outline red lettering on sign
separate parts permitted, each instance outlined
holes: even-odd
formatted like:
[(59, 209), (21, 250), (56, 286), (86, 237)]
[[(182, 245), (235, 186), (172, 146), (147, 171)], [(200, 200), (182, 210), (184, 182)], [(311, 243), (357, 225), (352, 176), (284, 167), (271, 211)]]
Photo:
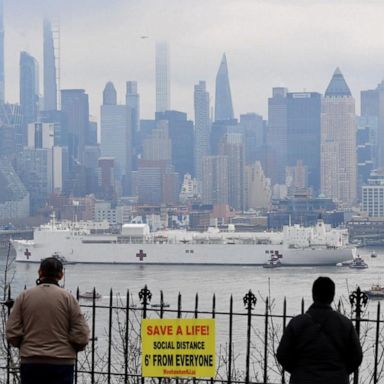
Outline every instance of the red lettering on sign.
[(148, 325), (146, 331), (147, 329), (147, 335), (173, 335), (173, 327), (170, 325), (159, 326), (155, 325), (155, 326)]
[(190, 327), (188, 326), (186, 326), (186, 334), (189, 335), (209, 335), (209, 326), (205, 325), (194, 325)]

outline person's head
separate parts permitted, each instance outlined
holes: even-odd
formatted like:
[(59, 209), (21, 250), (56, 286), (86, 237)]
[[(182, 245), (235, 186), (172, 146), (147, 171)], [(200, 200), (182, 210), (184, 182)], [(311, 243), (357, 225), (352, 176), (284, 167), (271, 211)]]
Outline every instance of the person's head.
[(46, 258), (41, 261), (38, 273), (39, 273), (39, 278), (43, 280), (46, 279), (61, 280), (63, 276), (63, 265), (61, 261), (54, 257), (49, 257), (47, 258)]
[(324, 304), (329, 304), (333, 301), (335, 294), (335, 285), (333, 281), (328, 277), (318, 277), (314, 282), (312, 288), (312, 293), (313, 301), (317, 303)]

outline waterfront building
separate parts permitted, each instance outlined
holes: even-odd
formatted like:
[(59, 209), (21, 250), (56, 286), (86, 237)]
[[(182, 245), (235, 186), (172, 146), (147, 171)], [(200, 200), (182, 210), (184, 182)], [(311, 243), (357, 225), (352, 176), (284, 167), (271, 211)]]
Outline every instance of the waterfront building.
[(169, 54), (169, 50), (167, 42), (161, 41), (156, 43), (156, 96), (156, 112), (164, 112), (170, 110), (170, 71)]
[(23, 144), (26, 145), (26, 133), (28, 124), (37, 121), (39, 106), (39, 87), (38, 64), (35, 58), (23, 50), (20, 54), (20, 62), (19, 60), (20, 68), (20, 104), (22, 109), (23, 119), (23, 132), (24, 130)]
[(215, 104), (215, 121), (219, 121), (230, 120), (234, 119), (234, 115), (232, 101), (230, 85), (228, 71), (227, 60), (224, 52), (216, 77), (216, 81)]
[(268, 123), (266, 140), (271, 156), (274, 160), (273, 167), (269, 167), (265, 169), (267, 175), (271, 180), (273, 184), (282, 184), (285, 180), (285, 168), (287, 164), (288, 124), (287, 119), (287, 97), (288, 89), (280, 87), (276, 87), (272, 89), (272, 96), (268, 100)]
[(44, 77), (43, 75), (44, 91), (44, 110), (47, 111), (57, 110), (57, 81), (56, 74), (55, 51), (54, 42), (52, 29), (51, 22), (46, 18), (43, 23), (43, 62), (44, 66), (43, 69)]
[(195, 126), (195, 141), (194, 145), (195, 151), (194, 155), (195, 163), (195, 177), (201, 185), (202, 177), (202, 157), (210, 155), (210, 131), (211, 127), (209, 94), (206, 90), (206, 85), (205, 81), (199, 81), (199, 83), (194, 86), (194, 104)]
[(362, 211), (366, 213), (370, 217), (384, 217), (384, 173), (382, 169), (380, 170), (376, 170), (371, 173), (369, 178), (367, 184), (362, 186)]
[(116, 91), (112, 83), (108, 81), (103, 93), (103, 104), (101, 107), (101, 137), (100, 141), (101, 153), (102, 157), (111, 157), (115, 159), (115, 166), (116, 176), (118, 180), (122, 181), (123, 176), (128, 176), (132, 170), (132, 142), (131, 109), (126, 105), (116, 105)]
[(352, 204), (356, 201), (357, 183), (356, 139), (356, 128), (355, 101), (351, 94), (350, 90), (339, 68), (337, 68), (334, 73), (322, 100), (321, 111), (321, 191), (326, 197), (334, 199), (339, 202), (348, 205)]

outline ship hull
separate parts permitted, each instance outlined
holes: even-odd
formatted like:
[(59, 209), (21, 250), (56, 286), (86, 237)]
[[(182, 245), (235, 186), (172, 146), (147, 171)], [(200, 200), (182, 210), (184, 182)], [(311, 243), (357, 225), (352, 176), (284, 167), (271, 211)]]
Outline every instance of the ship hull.
[(16, 262), (39, 262), (44, 258), (59, 254), (64, 257), (67, 262), (74, 263), (136, 264), (213, 265), (264, 265), (273, 253), (280, 255), (280, 260), (283, 266), (334, 265), (353, 259), (353, 247), (346, 246), (342, 247), (321, 247), (289, 248), (281, 244), (187, 244), (179, 243), (175, 244), (163, 243), (119, 243), (110, 238), (106, 238), (102, 241), (94, 242), (68, 236), (64, 239), (60, 238), (54, 239), (55, 235), (48, 243), (41, 243), (34, 241), (24, 241), (16, 240), (12, 242), (16, 252)]

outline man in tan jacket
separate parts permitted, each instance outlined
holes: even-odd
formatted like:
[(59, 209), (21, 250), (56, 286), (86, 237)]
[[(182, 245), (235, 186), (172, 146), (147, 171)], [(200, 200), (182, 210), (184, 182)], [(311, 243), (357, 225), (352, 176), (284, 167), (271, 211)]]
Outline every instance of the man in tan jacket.
[(80, 309), (78, 302), (70, 293), (58, 286), (58, 282), (63, 278), (63, 265), (57, 258), (51, 257), (42, 260), (38, 273), (39, 277), (36, 287), (23, 291), (17, 298), (6, 325), (6, 335), (8, 341), (12, 346), (20, 348), (21, 365), (20, 366), (21, 384), (43, 384), (47, 383), (64, 384), (72, 384), (74, 365), (77, 352), (83, 350), (89, 341), (89, 328)]

